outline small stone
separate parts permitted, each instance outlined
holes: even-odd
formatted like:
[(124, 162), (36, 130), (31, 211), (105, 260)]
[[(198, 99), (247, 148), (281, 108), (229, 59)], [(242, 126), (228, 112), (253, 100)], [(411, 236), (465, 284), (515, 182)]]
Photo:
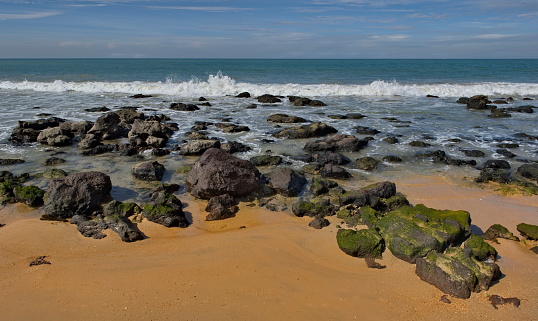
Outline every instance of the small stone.
[(450, 299), (449, 300), (448, 295), (444, 294), (446, 295), (442, 295), (440, 299), (440, 302), (448, 304), (451, 304), (452, 303)]
[(46, 260), (45, 261), (46, 256), (38, 256), (34, 261), (30, 262), (29, 266), (34, 266), (46, 264), (50, 264), (52, 263)]

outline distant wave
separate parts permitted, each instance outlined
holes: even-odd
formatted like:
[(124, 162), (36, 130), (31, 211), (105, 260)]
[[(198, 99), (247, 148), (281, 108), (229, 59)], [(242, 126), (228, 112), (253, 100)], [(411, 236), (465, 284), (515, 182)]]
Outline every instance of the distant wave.
[(181, 82), (168, 81), (164, 82), (69, 82), (58, 80), (51, 82), (44, 82), (22, 81), (18, 82), (6, 81), (0, 81), (0, 89), (9, 90), (28, 90), (46, 92), (66, 92), (71, 91), (87, 93), (109, 93), (167, 95), (185, 97), (197, 97), (201, 96), (218, 97), (229, 95), (235, 95), (241, 92), (247, 91), (256, 96), (268, 93), (276, 95), (293, 95), (314, 97), (335, 96), (387, 96), (422, 97), (428, 95), (435, 95), (441, 97), (451, 97), (470, 96), (478, 94), (493, 96), (538, 96), (538, 83), (518, 83), (492, 82), (461, 84), (405, 84), (380, 80), (362, 85), (316, 84), (264, 84), (240, 83), (225, 75), (218, 74), (209, 76), (206, 82), (197, 79)]

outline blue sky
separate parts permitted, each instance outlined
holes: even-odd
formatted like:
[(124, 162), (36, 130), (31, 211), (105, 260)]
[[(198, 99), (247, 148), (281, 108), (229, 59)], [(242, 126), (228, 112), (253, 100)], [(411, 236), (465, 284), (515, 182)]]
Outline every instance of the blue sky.
[(66, 0), (60, 1), (0, 0), (0, 58), (106, 58), (110, 57), (187, 58), (538, 58), (538, 0), (473, 0), (469, 1), (447, 0), (316, 0), (231, 1), (223, 0), (189, 1), (104, 0), (100, 1)]

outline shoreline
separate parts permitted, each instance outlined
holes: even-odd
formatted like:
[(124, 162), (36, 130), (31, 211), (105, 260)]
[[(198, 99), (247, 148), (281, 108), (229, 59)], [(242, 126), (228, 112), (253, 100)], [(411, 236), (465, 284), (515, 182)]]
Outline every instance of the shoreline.
[[(0, 305), (7, 320), (39, 318), (45, 320), (71, 319), (88, 320), (103, 317), (110, 320), (165, 320), (180, 317), (184, 320), (291, 319), (347, 320), (357, 318), (372, 320), (424, 320), (445, 319), (532, 320), (538, 311), (538, 275), (533, 273), (538, 262), (538, 256), (529, 250), (531, 242), (526, 245), (502, 239), (494, 245), (500, 256), (498, 263), (505, 276), (485, 292), (475, 293), (467, 300), (451, 298), (452, 304), (439, 303), (442, 292), (415, 276), (414, 266), (396, 258), (387, 250), (379, 262), (387, 266), (384, 270), (368, 269), (363, 260), (345, 255), (336, 244), (336, 226), (341, 222), (335, 217), (327, 217), (332, 224), (320, 231), (308, 227), (309, 218), (299, 218), (287, 213), (270, 211), (264, 208), (251, 208), (243, 204), (236, 217), (222, 221), (204, 222), (203, 202), (195, 200), (187, 193), (178, 196), (186, 204), (185, 211), (193, 216), (193, 224), (185, 229), (167, 228), (145, 220), (137, 225), (149, 239), (127, 244), (108, 229), (106, 239), (98, 240), (83, 237), (70, 223), (39, 221), (38, 211), (24, 212), (22, 220), (14, 217), (26, 209), (24, 205), (11, 205), (0, 209), (0, 223), (7, 223), (0, 231), (0, 243), (6, 248), (0, 262), (4, 276), (0, 281), (0, 286), (5, 298)], [(515, 225), (522, 222), (538, 224), (538, 196), (500, 196), (489, 190), (465, 186), (463, 182), (444, 176), (415, 176), (396, 181), (398, 191), (406, 195), (413, 206), (421, 203), (432, 208), (470, 211), (475, 228), (484, 231), (494, 223), (502, 224), (516, 235)], [(487, 300), (487, 294), (521, 298), (521, 307), (505, 305), (495, 310)], [(29, 267), (28, 262), (43, 254), (53, 264)]]

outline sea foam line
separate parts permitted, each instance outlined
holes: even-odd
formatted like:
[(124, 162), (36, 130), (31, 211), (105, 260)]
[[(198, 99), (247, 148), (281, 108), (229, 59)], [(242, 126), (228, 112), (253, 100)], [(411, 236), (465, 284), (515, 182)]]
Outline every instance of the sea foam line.
[(368, 84), (358, 85), (330, 84), (265, 84), (239, 83), (227, 76), (218, 74), (209, 76), (206, 82), (195, 79), (181, 82), (168, 81), (164, 82), (68, 82), (60, 80), (48, 82), (19, 81), (21, 82), (5, 81), (0, 81), (0, 89), (7, 90), (30, 90), (40, 92), (66, 92), (71, 91), (87, 93), (106, 93), (167, 95), (185, 97), (197, 97), (201, 96), (218, 97), (237, 94), (244, 91), (248, 91), (255, 96), (268, 93), (285, 96), (289, 95), (323, 97), (328, 96), (389, 96), (422, 97), (428, 95), (435, 95), (441, 97), (452, 97), (469, 96), (480, 94), (491, 96), (538, 96), (538, 83), (520, 83), (492, 82), (461, 84), (404, 84), (394, 81), (390, 82), (381, 80), (374, 81)]

